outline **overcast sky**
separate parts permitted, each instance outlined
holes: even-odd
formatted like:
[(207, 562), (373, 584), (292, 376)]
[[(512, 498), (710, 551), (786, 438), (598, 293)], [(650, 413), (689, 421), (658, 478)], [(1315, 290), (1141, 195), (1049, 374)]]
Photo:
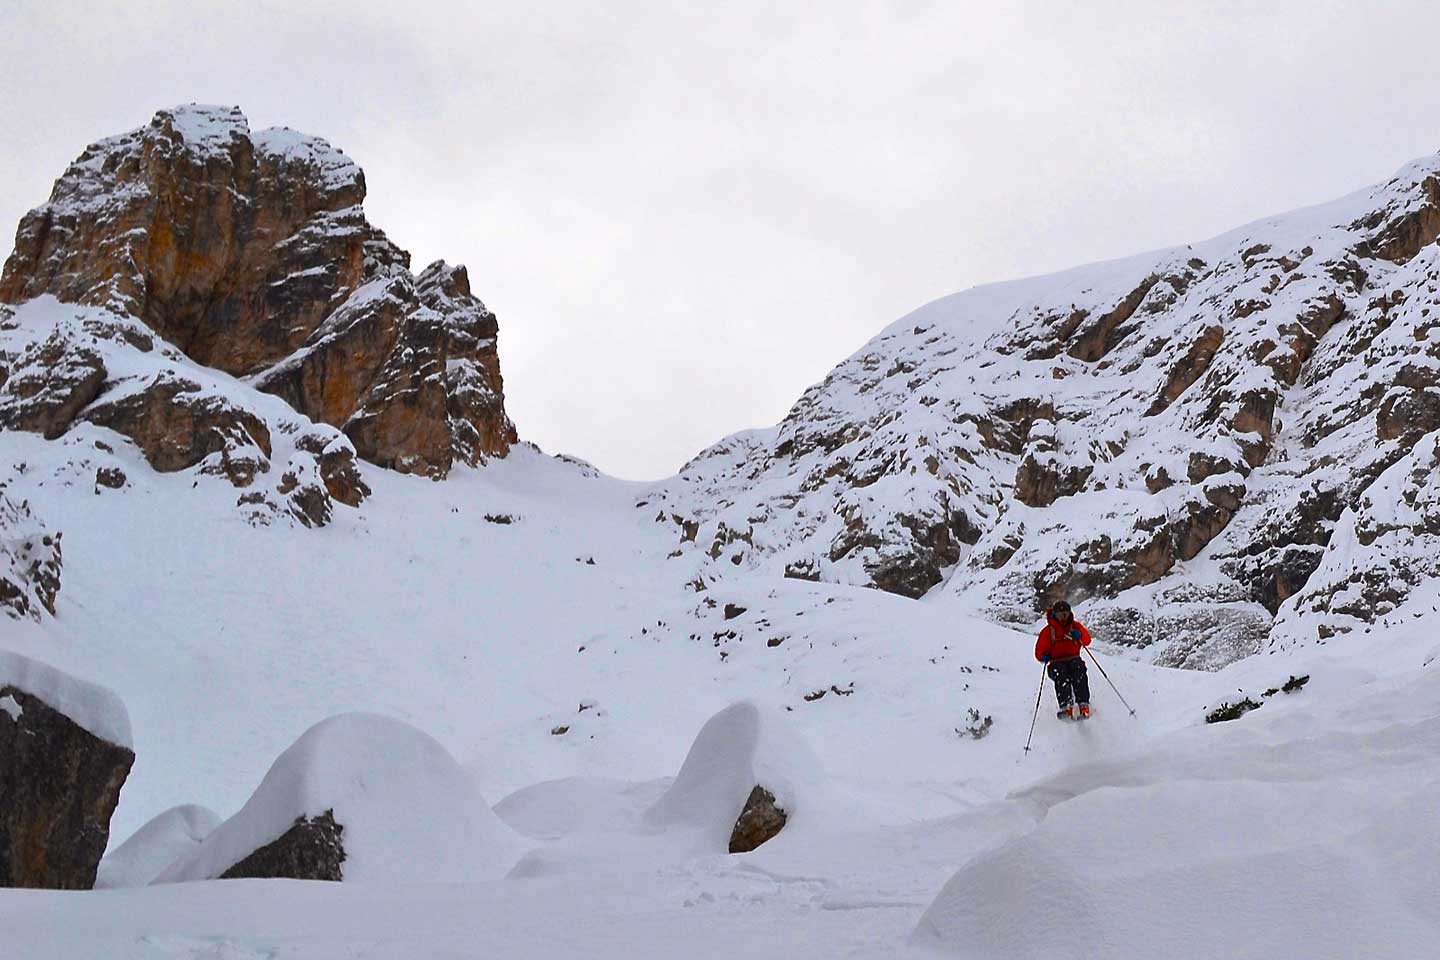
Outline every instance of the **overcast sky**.
[(976, 285), (1204, 238), (1268, 214), (1330, 199), (1387, 177), (1405, 161), (1440, 149), (1440, 89), (1435, 54), (1440, 5), (1433, 2), (1038, 2), (686, 2), (364, 3), (0, 0), (0, 256), (9, 255), (15, 225), (87, 142), (145, 124), (156, 109), (187, 101), (241, 105), (255, 129), (283, 124), (328, 138), (365, 168), (370, 218), (423, 265), (438, 257), (468, 265), (474, 289), (499, 316), (508, 407), (522, 437), (628, 478), (659, 478), (726, 433), (777, 422), (800, 393), (892, 320), (934, 297)]

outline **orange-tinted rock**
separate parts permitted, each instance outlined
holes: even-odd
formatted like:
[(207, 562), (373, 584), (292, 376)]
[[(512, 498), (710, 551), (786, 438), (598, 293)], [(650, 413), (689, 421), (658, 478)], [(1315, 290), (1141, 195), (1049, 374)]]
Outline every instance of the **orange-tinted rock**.
[[(494, 316), (471, 294), (464, 269), (437, 263), (417, 278), (409, 273), (409, 257), (364, 218), (365, 181), (358, 165), (323, 140), (276, 128), (253, 134), (238, 108), (188, 106), (158, 112), (147, 127), (90, 145), (56, 183), (49, 201), (24, 217), (0, 281), (0, 302), (18, 303), (49, 293), (64, 302), (97, 305), (141, 320), (193, 360), (251, 380), (259, 389), (279, 395), (304, 415), (347, 431), (363, 458), (404, 471), (443, 476), (456, 459), (473, 464), (490, 455), (503, 456), (517, 437), (504, 411)], [(28, 415), (56, 420), (37, 426), (48, 435), (61, 432), (101, 386), (76, 374), (55, 397), (53, 418), (41, 404), (27, 403)]]
[(193, 467), (212, 454), (228, 459), (249, 448), (265, 459), (271, 455), (271, 440), (268, 428), (258, 417), (224, 397), (202, 391), (199, 385), (167, 372), (133, 390), (117, 389), (115, 398), (104, 397), (86, 411), (84, 419), (127, 436), (140, 448), (153, 468), (164, 473)]
[(364, 459), (401, 471), (444, 475), (455, 460), (474, 465), (488, 455), (504, 455), (517, 438), (503, 408), (503, 390), (495, 344), (498, 327), (494, 315), (471, 293), (465, 268), (437, 262), (421, 273), (416, 282), (417, 307), (408, 314), (397, 345), (377, 377), (362, 406), (343, 427)]
[(392, 355), (408, 313), (414, 309), (415, 301), (408, 276), (378, 279), (358, 290), (319, 326), (303, 346), (280, 363), (259, 375), (253, 382), (257, 388), (279, 396), (317, 421), (342, 427), (355, 412), (372, 386), (383, 363)]
[(99, 305), (136, 316), (199, 362), (237, 375), (263, 368), (294, 351), (368, 272), (407, 266), (407, 257), (366, 222), (360, 207), (366, 188), (359, 168), (323, 141), (273, 129), (253, 136), (239, 109), (191, 106), (158, 112), (148, 127), (92, 144), (56, 183), (50, 201), (23, 218), (0, 284), (0, 299), (16, 303), (48, 292), (63, 301)]

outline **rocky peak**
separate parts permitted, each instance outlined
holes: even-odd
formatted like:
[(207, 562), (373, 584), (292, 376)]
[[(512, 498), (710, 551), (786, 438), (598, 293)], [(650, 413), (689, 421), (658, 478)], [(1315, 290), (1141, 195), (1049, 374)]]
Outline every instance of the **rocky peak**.
[(268, 130), (252, 138), (245, 117), (235, 108), (192, 106), (162, 111), (144, 128), (90, 145), (56, 183), (49, 201), (22, 219), (13, 252), (0, 279), (0, 299), (15, 303), (48, 293), (65, 302), (92, 304), (135, 316), (198, 362), (238, 376), (269, 365), (292, 352), (335, 305), (370, 274), (407, 265), (407, 258), (363, 219), (364, 177), (355, 164), (324, 141), (283, 130)]
[[(22, 219), (13, 252), (0, 275), (0, 302), (18, 304), (49, 296), (68, 304), (102, 307), (112, 315), (139, 321), (193, 361), (285, 398), (303, 416), (344, 430), (362, 458), (399, 470), (443, 477), (456, 460), (471, 464), (506, 453), (517, 437), (504, 411), (494, 316), (471, 294), (465, 269), (436, 264), (417, 277), (409, 273), (409, 258), (364, 216), (365, 181), (359, 166), (326, 141), (281, 127), (253, 133), (239, 108), (191, 105), (158, 112), (146, 127), (90, 145), (56, 183), (49, 200)], [(58, 393), (78, 409), (12, 410), (4, 425), (58, 436), (89, 402), (104, 403), (107, 384), (85, 382), (84, 388)], [(104, 364), (60, 357), (69, 367), (102, 370)], [(39, 365), (30, 374), (45, 381), (48, 368)]]

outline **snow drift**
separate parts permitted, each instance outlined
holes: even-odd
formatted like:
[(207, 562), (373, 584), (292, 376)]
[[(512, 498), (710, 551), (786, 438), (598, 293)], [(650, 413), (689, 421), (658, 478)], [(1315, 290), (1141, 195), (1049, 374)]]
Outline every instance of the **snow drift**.
[(153, 881), (167, 866), (188, 855), (221, 823), (221, 818), (208, 808), (197, 805), (181, 805), (166, 810), (149, 821), (101, 861), (97, 873), (95, 888), (119, 888), (144, 886)]
[(317, 817), (332, 809), (334, 821), (343, 827), (344, 880), (371, 883), (491, 880), (508, 870), (519, 854), (519, 839), (495, 816), (449, 753), (427, 734), (399, 721), (372, 714), (351, 713), (318, 722), (278, 758), (243, 809), (217, 828), (196, 850), (167, 867), (154, 881), (160, 883), (218, 878), (251, 853), (281, 837), (301, 817)]
[(1064, 772), (1013, 796), (1038, 808), (1036, 828), (970, 861), (945, 885), (920, 922), (916, 940), (972, 960), (1050, 955), (1062, 944), (1067, 955), (1110, 958), (1205, 957), (1410, 958), (1440, 931), (1440, 907), (1432, 895), (1436, 862), (1440, 862), (1440, 823), (1433, 815), (1435, 789), (1440, 780), (1440, 732), (1433, 720), (1440, 708), (1432, 677), (1417, 673), (1324, 704), (1324, 713), (1310, 706), (1177, 733), (1143, 751)]
[(799, 736), (787, 728), (782, 719), (763, 710), (754, 702), (742, 701), (725, 708), (704, 724), (692, 745), (672, 786), (643, 816), (648, 825), (661, 828), (682, 827), (696, 831), (704, 848), (725, 852), (734, 826), (752, 791), (758, 784), (773, 793), (776, 805), (792, 819), (804, 812), (806, 802), (819, 792), (823, 779), (819, 760)]

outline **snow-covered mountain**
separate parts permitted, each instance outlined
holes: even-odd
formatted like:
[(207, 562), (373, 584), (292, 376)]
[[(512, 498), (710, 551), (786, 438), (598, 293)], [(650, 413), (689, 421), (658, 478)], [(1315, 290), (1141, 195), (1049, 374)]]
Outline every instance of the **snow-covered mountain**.
[[(136, 444), (155, 471), (191, 470), (225, 478), (239, 492), (235, 504), (252, 522), (267, 523), (279, 515), (312, 526), (329, 522), (336, 503), (355, 508), (369, 492), (354, 466), (356, 455), (395, 470), (442, 477), (457, 463), (474, 465), (506, 452), (517, 436), (505, 412), (495, 317), (471, 292), (465, 268), (438, 262), (414, 276), (407, 256), (364, 218), (365, 179), (358, 166), (323, 140), (282, 128), (252, 133), (240, 109), (191, 105), (158, 112), (148, 126), (91, 144), (57, 181), (49, 200), (23, 218), (0, 280), (0, 428), (61, 438), (81, 421), (103, 426)], [(60, 554), (52, 539), (21, 530), (22, 505), (5, 501), (8, 534), (0, 602), (22, 616), (52, 607)], [(95, 488), (124, 489), (128, 476), (106, 460), (115, 447), (102, 439), (95, 448)]]
[(1437, 572), (1433, 431), (1440, 420), (1440, 155), (1409, 164), (1388, 182), (1326, 205), (1260, 221), (1212, 240), (1049, 276), (979, 288), (936, 301), (893, 324), (801, 397), (781, 425), (728, 438), (700, 455), (645, 505), (675, 525), (680, 558), (704, 584), (747, 571), (874, 586), (914, 598), (935, 590), (958, 596), (1000, 623), (1029, 624), (1058, 596), (1083, 601), (1103, 633), (1167, 664), (1213, 668), (1268, 647), (1318, 642), (1368, 627), (1394, 610), (1414, 586)]
[[(504, 411), (494, 316), (471, 294), (465, 269), (438, 262), (413, 276), (408, 256), (365, 219), (365, 180), (358, 166), (325, 141), (282, 128), (252, 133), (240, 109), (192, 105), (158, 112), (147, 127), (91, 144), (57, 181), (49, 201), (24, 217), (0, 282), (0, 302), (20, 304), (42, 298), (101, 308), (83, 314), (88, 341), (58, 341), (60, 323), (7, 321), (6, 363), (26, 375), (6, 386), (4, 426), (59, 435), (82, 408), (116, 391), (118, 377), (108, 372), (105, 343), (126, 356), (152, 351), (152, 333), (189, 360), (281, 398), (305, 417), (343, 430), (363, 458), (401, 471), (443, 476), (455, 461), (472, 464), (505, 452), (516, 437)], [(138, 384), (133, 374), (126, 389), (171, 393), (169, 388)], [(24, 334), (56, 327), (50, 339), (28, 343)], [(59, 357), (72, 368), (67, 377), (53, 371)], [(35, 394), (51, 394), (51, 402), (37, 406)], [(177, 468), (162, 455), (156, 469)]]
[[(22, 227), (0, 293), (0, 597), (17, 615), (0, 623), (0, 699), (0, 752), (47, 693), (132, 755), (94, 893), (0, 890), (7, 957), (777, 956), (1418, 957), (1440, 937), (1440, 915), (1424, 892), (1440, 850), (1440, 824), (1428, 814), (1440, 772), (1431, 463), (1438, 455), (1429, 320), (1437, 298), (1438, 158), (1335, 204), (1263, 222), (1203, 244), (957, 294), (898, 321), (804, 396), (780, 426), (727, 438), (666, 481), (631, 484), (517, 441), (504, 413), (493, 317), (470, 292), (462, 269), (438, 265), (418, 275), (362, 214), (360, 171), (329, 144), (286, 131), (252, 134), (237, 110), (185, 107), (88, 149)], [(1038, 605), (1064, 591), (1098, 637), (1089, 726), (1062, 725), (1032, 655)], [(337, 884), (215, 878), (269, 876), (290, 835), (317, 843)], [(730, 855), (726, 842), (760, 786), (786, 815), (779, 833), (751, 852)], [(1224, 705), (1240, 719), (1206, 723)]]

